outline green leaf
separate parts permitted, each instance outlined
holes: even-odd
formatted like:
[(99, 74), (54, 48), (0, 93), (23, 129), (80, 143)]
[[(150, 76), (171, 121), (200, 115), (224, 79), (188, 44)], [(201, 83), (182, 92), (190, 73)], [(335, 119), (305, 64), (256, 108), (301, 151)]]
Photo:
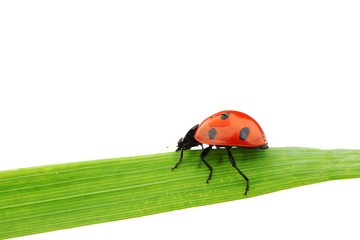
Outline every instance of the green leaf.
[(214, 168), (213, 176), (209, 184), (205, 183), (209, 173), (208, 168), (199, 160), (200, 151), (194, 150), (184, 152), (184, 160), (174, 172), (170, 170), (178, 161), (179, 153), (169, 153), (61, 164), (5, 171), (0, 172), (0, 239), (9, 238), (98, 223), (143, 216), (163, 212), (247, 198), (299, 186), (337, 179), (356, 178), (360, 177), (360, 150), (325, 150), (291, 147), (293, 148), (271, 148), (267, 150), (261, 150), (241, 148), (233, 149), (232, 152), (239, 168), (250, 180), (250, 189), (247, 196), (244, 195), (246, 182), (230, 164), (226, 151), (222, 149), (214, 150), (205, 158)]

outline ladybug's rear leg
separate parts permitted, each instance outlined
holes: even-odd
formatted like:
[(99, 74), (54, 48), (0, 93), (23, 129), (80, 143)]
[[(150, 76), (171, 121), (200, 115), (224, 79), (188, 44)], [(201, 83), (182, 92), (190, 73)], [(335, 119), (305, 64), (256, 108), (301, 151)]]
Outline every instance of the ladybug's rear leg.
[(233, 167), (236, 168), (236, 169), (246, 181), (247, 183), (245, 193), (246, 196), (249, 189), (249, 179), (240, 171), (236, 165), (236, 164), (230, 149), (232, 147), (226, 147), (230, 161)]
[(207, 163), (204, 159), (211, 150), (212, 149), (212, 145), (209, 145), (208, 147), (203, 150), (200, 156), (201, 159), (203, 163), (207, 166), (210, 171), (209, 177), (208, 178), (206, 182), (207, 183), (208, 183), (212, 176), (213, 169), (208, 162)]

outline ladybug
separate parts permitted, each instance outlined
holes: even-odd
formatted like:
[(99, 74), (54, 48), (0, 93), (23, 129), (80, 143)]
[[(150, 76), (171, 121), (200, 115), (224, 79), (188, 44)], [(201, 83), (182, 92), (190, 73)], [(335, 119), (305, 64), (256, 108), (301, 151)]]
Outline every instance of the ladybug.
[[(245, 193), (246, 196), (249, 189), (249, 180), (244, 173), (239, 170), (236, 164), (230, 149), (233, 147), (243, 147), (259, 149), (268, 149), (268, 143), (264, 133), (259, 124), (250, 116), (244, 113), (237, 111), (227, 110), (229, 111), (222, 111), (214, 114), (204, 120), (201, 124), (197, 124), (189, 130), (183, 138), (179, 139), (176, 151), (180, 151), (180, 158), (177, 164), (171, 169), (173, 170), (178, 167), (182, 160), (184, 150), (188, 150), (196, 146), (201, 146), (203, 150), (200, 155), (202, 161), (210, 171), (210, 173), (206, 182), (208, 183), (212, 176), (213, 169), (207, 161), (205, 161), (205, 158), (209, 153), (214, 145), (216, 148), (225, 147), (230, 161), (232, 165), (247, 182)], [(204, 149), (203, 144), (210, 145)]]

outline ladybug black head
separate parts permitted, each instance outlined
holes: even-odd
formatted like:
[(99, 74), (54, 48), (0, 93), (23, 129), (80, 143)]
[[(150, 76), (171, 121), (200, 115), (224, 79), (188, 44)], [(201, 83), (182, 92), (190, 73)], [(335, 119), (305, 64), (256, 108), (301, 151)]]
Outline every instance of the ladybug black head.
[(199, 125), (198, 124), (193, 127), (186, 133), (185, 137), (179, 139), (176, 151), (182, 150), (180, 149), (186, 150), (190, 149), (192, 147), (196, 146), (201, 145), (194, 137), (196, 131)]

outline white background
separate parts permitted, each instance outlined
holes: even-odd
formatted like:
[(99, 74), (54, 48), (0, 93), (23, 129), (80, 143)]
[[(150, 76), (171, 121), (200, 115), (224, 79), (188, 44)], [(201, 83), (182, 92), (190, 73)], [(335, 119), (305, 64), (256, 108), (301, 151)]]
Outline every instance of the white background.
[[(317, 0), (293, 1), (157, 1), (77, 1), (0, 1), (0, 170), (67, 162), (156, 153), (175, 150), (165, 148), (174, 144), (191, 127), (217, 111), (228, 109), (239, 110), (252, 116), (260, 123), (267, 136), (270, 147), (295, 146), (322, 148), (360, 148), (359, 82), (360, 78), (360, 5), (358, 1), (321, 1)], [(243, 200), (125, 220), (30, 236), (21, 239), (196, 239), (359, 239), (360, 181), (355, 179), (330, 182), (297, 188)]]

